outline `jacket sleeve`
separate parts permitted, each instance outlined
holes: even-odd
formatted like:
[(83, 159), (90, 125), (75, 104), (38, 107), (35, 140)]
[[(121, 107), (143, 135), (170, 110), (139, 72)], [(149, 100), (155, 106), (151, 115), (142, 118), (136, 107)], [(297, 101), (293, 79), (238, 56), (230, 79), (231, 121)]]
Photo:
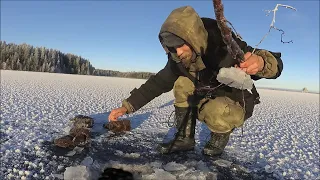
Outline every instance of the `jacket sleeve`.
[[(264, 61), (264, 66), (263, 70), (254, 75), (251, 75), (252, 79), (254, 80), (258, 80), (263, 78), (268, 79), (274, 79), (278, 78), (281, 74), (283, 69), (283, 63), (281, 57), (281, 53), (272, 52), (264, 49), (256, 49), (254, 53), (254, 54), (258, 55), (262, 57)], [(244, 53), (251, 52), (252, 52), (254, 48), (248, 45), (247, 44), (245, 41), (243, 41), (235, 36), (234, 32), (233, 35), (233, 37), (236, 41), (240, 47), (244, 52)]]
[(169, 59), (165, 67), (157, 73), (156, 74), (151, 76), (147, 81), (138, 88), (139, 89), (135, 88), (130, 92), (130, 96), (127, 99), (123, 100), (122, 105), (124, 107), (126, 107), (128, 115), (129, 114), (135, 112), (155, 98), (159, 96), (164, 93), (168, 92), (173, 89), (174, 83), (177, 80), (178, 76), (172, 70), (174, 63), (173, 61)]

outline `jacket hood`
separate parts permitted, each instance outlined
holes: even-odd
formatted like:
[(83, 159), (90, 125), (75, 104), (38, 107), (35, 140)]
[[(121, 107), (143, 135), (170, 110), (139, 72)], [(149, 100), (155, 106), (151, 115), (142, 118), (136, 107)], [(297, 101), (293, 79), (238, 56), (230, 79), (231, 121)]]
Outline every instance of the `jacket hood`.
[(201, 19), (194, 9), (190, 6), (183, 6), (172, 11), (163, 24), (159, 33), (159, 39), (161, 43), (162, 41), (160, 34), (164, 32), (169, 32), (178, 36), (187, 42), (193, 49), (196, 53), (198, 55), (203, 55), (206, 50), (207, 46), (207, 42), (208, 34)]

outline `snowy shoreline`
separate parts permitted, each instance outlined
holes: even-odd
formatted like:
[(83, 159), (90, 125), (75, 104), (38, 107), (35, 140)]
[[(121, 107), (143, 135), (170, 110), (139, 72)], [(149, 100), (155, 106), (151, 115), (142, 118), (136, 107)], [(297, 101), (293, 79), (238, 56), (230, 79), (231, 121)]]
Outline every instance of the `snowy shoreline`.
[[(258, 89), (261, 96), (261, 103), (255, 109), (253, 116), (245, 122), (243, 136), (239, 128), (233, 133), (226, 149), (226, 161), (213, 161), (201, 155), (201, 149), (204, 145), (209, 131), (205, 126), (198, 122), (196, 131), (197, 145), (195, 151), (176, 155), (163, 157), (157, 154), (155, 147), (161, 140), (170, 127), (167, 122), (170, 114), (173, 110), (172, 102), (173, 98), (172, 92), (161, 95), (134, 114), (122, 117), (132, 120), (132, 131), (116, 138), (108, 139), (108, 133), (101, 133), (93, 139), (93, 146), (87, 154), (80, 154), (69, 157), (55, 154), (49, 142), (65, 133), (70, 118), (80, 114), (91, 116), (95, 119), (96, 126), (94, 130), (101, 132), (101, 125), (106, 121), (111, 110), (119, 106), (123, 98), (127, 97), (132, 89), (141, 85), (146, 80), (140, 79), (130, 79), (111, 77), (92, 76), (1, 70), (1, 145), (0, 152), (1, 170), (0, 177), (15, 179), (52, 179), (53, 174), (61, 174), (55, 178), (62, 177), (67, 167), (87, 163), (89, 155), (95, 162), (95, 167), (114, 166), (120, 166), (142, 172), (141, 179), (152, 179), (160, 176), (175, 179), (189, 179), (194, 176), (200, 179), (213, 178), (224, 173), (218, 167), (234, 167), (227, 163), (233, 162), (245, 172), (254, 178), (295, 179), (319, 179), (319, 94), (272, 90)], [(214, 162), (219, 162), (217, 166)]]

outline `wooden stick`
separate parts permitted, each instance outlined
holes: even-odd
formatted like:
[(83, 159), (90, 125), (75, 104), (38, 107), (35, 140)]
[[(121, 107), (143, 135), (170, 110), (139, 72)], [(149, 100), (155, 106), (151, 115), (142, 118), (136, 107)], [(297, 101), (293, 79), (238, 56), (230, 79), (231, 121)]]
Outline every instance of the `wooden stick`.
[(232, 34), (232, 30), (228, 27), (226, 23), (228, 22), (225, 17), (224, 14), (224, 8), (222, 2), (222, 0), (213, 0), (214, 9), (218, 26), (221, 32), (222, 38), (224, 42), (227, 46), (227, 49), (229, 53), (233, 58), (238, 60), (239, 62), (243, 62), (244, 60), (244, 53), (234, 39), (233, 40)]

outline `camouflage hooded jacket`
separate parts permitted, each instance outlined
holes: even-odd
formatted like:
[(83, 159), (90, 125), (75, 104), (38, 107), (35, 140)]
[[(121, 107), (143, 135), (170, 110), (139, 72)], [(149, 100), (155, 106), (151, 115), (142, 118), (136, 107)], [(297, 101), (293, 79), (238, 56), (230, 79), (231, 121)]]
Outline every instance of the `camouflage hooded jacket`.
[[(189, 6), (185, 6), (173, 10), (163, 24), (159, 34), (159, 39), (161, 43), (160, 33), (165, 32), (169, 32), (175, 34), (189, 43), (198, 56), (196, 60), (187, 71), (192, 72), (199, 72), (199, 80), (208, 85), (217, 85), (220, 83), (216, 80), (216, 76), (220, 68), (234, 66), (237, 62), (227, 53), (227, 48), (222, 39), (221, 33), (215, 20), (208, 18), (200, 18), (193, 8)], [(172, 58), (169, 52), (166, 66), (157, 73), (149, 78), (144, 84), (130, 92), (131, 95), (123, 101), (122, 105), (128, 109), (127, 113), (131, 113), (136, 111), (158, 96), (172, 90), (175, 82), (179, 76), (185, 76), (178, 67), (176, 62)], [(275, 79), (280, 76), (283, 68), (282, 61), (280, 57), (280, 53), (274, 53), (266, 50), (258, 49), (254, 52), (263, 58), (265, 63), (263, 70), (255, 75), (250, 76), (254, 81), (262, 78), (271, 79)], [(226, 86), (217, 90), (217, 96), (227, 96), (236, 101), (241, 102), (243, 98), (243, 94), (241, 90)], [(252, 94), (247, 91), (244, 91), (246, 105), (247, 117), (251, 116), (254, 107)], [(253, 48), (247, 45), (248, 44), (232, 35), (244, 52), (252, 52)], [(166, 50), (165, 46), (162, 47)]]

